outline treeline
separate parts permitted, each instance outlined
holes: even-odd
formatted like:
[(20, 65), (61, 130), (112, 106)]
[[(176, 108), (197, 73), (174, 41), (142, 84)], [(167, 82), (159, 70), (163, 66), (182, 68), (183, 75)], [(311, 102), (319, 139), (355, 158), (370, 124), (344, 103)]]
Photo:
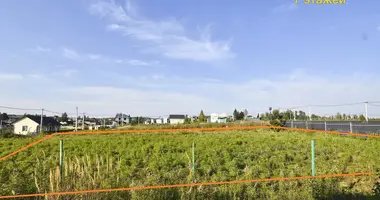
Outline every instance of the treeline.
[(338, 120), (357, 121), (366, 121), (366, 117), (362, 114), (360, 115), (356, 115), (342, 114), (338, 112), (336, 115), (330, 116), (320, 116), (312, 113), (310, 117), (302, 110), (292, 112), (294, 111), (289, 110), (282, 112), (278, 110), (273, 110), (271, 113), (269, 112), (264, 113), (260, 115), (260, 120), (310, 120), (311, 116), (311, 120), (317, 120), (315, 121), (322, 120), (335, 120), (340, 121)]

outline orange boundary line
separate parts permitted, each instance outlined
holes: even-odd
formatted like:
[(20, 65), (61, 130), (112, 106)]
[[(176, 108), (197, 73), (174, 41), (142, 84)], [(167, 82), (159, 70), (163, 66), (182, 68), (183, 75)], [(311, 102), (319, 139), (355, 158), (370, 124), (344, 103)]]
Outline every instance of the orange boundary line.
[(380, 138), (380, 136), (373, 135), (367, 134), (360, 134), (348, 133), (333, 131), (314, 130), (310, 129), (292, 128), (283, 127), (269, 126), (235, 126), (231, 127), (207, 128), (186, 128), (174, 129), (176, 128), (168, 129), (158, 129), (136, 130), (120, 130), (98, 131), (93, 132), (89, 131), (69, 132), (55, 133), (47, 136), (25, 146), (20, 149), (13, 152), (5, 156), (0, 158), (0, 162), (10, 157), (31, 147), (41, 142), (54, 136), (61, 135), (76, 135), (103, 134), (107, 134), (138, 133), (161, 132), (165, 132), (188, 131), (206, 131), (229, 130), (243, 130), (266, 129), (278, 129), (298, 131), (305, 132), (322, 133), (324, 132), (328, 134), (337, 135), (344, 135), (360, 137)]
[(92, 193), (117, 192), (115, 191), (134, 191), (138, 190), (159, 189), (171, 188), (190, 187), (200, 186), (217, 185), (225, 185), (245, 183), (269, 182), (280, 181), (288, 181), (306, 179), (319, 179), (323, 178), (342, 177), (356, 176), (369, 175), (373, 175), (373, 172), (358, 172), (360, 173), (342, 174), (332, 174), (328, 175), (310, 176), (279, 178), (255, 179), (251, 180), (239, 180), (224, 182), (209, 182), (201, 183), (181, 184), (169, 185), (147, 186), (136, 187), (124, 188), (98, 189), (94, 190), (70, 191), (71, 192), (56, 192), (46, 193), (28, 194), (16, 195), (4, 196), (0, 196), (0, 199), (12, 198), (35, 197), (47, 196), (66, 195), (72, 195)]
[(0, 161), (2, 161), (12, 156), (29, 148), (30, 147), (31, 147), (40, 143), (45, 140), (49, 139), (53, 137), (53, 135), (48, 135), (50, 136), (46, 136), (40, 139), (25, 146), (5, 156), (0, 158)]

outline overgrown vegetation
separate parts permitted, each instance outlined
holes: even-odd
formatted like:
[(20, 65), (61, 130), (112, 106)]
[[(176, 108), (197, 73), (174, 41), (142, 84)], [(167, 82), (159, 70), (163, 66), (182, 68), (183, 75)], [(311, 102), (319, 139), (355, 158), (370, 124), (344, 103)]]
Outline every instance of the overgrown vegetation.
[[(378, 148), (380, 140), (372, 139), (365, 140), (348, 137), (285, 131), (276, 132), (269, 130), (253, 130), (249, 131), (198, 132), (119, 134), (99, 135), (65, 136), (55, 137), (10, 158), (0, 162), (0, 195), (52, 192), (107, 188), (134, 187), (148, 185), (162, 185), (198, 182), (225, 181), (279, 177), (289, 177), (310, 175), (310, 142), (313, 138), (316, 142), (316, 175), (373, 171), (379, 171), (380, 163)], [(374, 197), (376, 190), (373, 190), (377, 177), (373, 176), (337, 178), (322, 180), (308, 180), (230, 185), (226, 186), (206, 186), (190, 188), (180, 188), (125, 192), (118, 192), (55, 197), (51, 199), (244, 199), (329, 199), (343, 197)], [(3, 156), (38, 138), (29, 138), (23, 139), (12, 138), (0, 140), (0, 156)], [(63, 180), (60, 180), (59, 161), (59, 139), (64, 140), (65, 150)], [(195, 142), (195, 173), (192, 172), (191, 147)]]

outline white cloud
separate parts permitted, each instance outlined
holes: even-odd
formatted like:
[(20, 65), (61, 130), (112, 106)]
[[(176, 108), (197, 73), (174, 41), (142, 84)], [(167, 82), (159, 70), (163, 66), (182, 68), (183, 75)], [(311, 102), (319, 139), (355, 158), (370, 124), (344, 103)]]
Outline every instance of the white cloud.
[(100, 55), (92, 54), (88, 54), (87, 57), (92, 60), (98, 60), (102, 58), (102, 56)]
[(128, 63), (128, 64), (136, 66), (147, 66), (159, 64), (159, 62), (157, 61), (148, 61), (148, 62), (140, 60), (131, 60), (127, 61)]
[(102, 55), (89, 53), (90, 54), (80, 53), (75, 50), (66, 48), (63, 48), (62, 54), (65, 58), (76, 61), (80, 62), (83, 61), (94, 60), (98, 60), (106, 62), (110, 62), (112, 59)]
[(82, 60), (82, 56), (80, 55), (74, 50), (66, 48), (64, 48), (62, 52), (62, 54), (65, 58), (77, 61), (81, 61)]
[(52, 75), (59, 76), (67, 78), (69, 78), (78, 73), (79, 71), (75, 69), (63, 69), (65, 70), (56, 71), (58, 72), (53, 72)]
[(0, 73), (0, 81), (7, 81), (22, 80), (24, 78), (21, 74), (5, 73)]
[[(376, 92), (380, 90), (380, 83), (375, 74), (356, 74), (335, 76), (337, 74), (316, 74), (301, 69), (288, 73), (266, 78), (258, 78), (246, 81), (232, 82), (207, 78), (193, 78), (174, 76), (169, 76), (164, 74), (146, 75), (138, 77), (132, 76), (124, 76), (116, 74), (102, 74), (102, 78), (106, 80), (112, 80), (112, 84), (102, 84), (89, 81), (81, 85), (69, 83), (63, 78), (53, 77), (39, 81), (30, 81), (21, 75), (13, 74), (0, 74), (0, 80), (18, 80), (2, 82), (2, 86), (10, 89), (3, 91), (2, 95), (7, 96), (6, 100), (0, 97), (0, 105), (11, 105), (21, 107), (43, 108), (61, 112), (65, 111), (70, 112), (75, 111), (75, 106), (79, 106), (80, 110), (89, 114), (102, 116), (107, 115), (112, 116), (117, 112), (126, 112), (135, 115), (144, 115), (148, 116), (159, 115), (166, 115), (170, 113), (198, 114), (202, 108), (207, 114), (213, 112), (224, 113), (231, 113), (234, 108), (247, 110), (255, 115), (259, 112), (266, 112), (269, 106), (276, 108), (288, 108), (306, 105), (341, 104), (348, 103), (380, 100), (380, 94)], [(360, 114), (364, 113), (364, 104), (358, 105), (334, 107), (312, 107), (312, 112), (320, 115), (341, 113)], [(380, 116), (380, 107), (369, 105), (369, 116)], [(54, 90), (49, 90), (48, 96), (45, 90), (40, 92), (39, 88), (48, 85)], [(24, 99), (35, 103), (31, 104), (23, 104)], [(308, 108), (304, 106), (303, 110), (307, 112)], [(29, 90), (24, 90), (27, 83)]]
[(66, 48), (63, 48), (62, 52), (62, 56), (68, 59), (80, 62), (89, 61), (100, 61), (109, 63), (113, 63), (120, 64), (125, 63), (129, 65), (140, 66), (146, 66), (155, 65), (159, 64), (159, 61), (147, 61), (132, 59), (131, 60), (125, 59), (112, 58), (107, 56), (97, 54), (87, 53), (80, 53), (75, 50)]
[(380, 26), (378, 26), (377, 29), (380, 33)]
[(273, 11), (275, 13), (283, 12), (287, 12), (294, 11), (298, 9), (298, 5), (293, 2), (294, 3), (291, 3), (283, 4), (274, 8)]
[(28, 78), (39, 79), (44, 78), (44, 75), (42, 74), (28, 74), (27, 76)]
[(128, 0), (125, 7), (115, 3), (114, 1), (100, 1), (91, 5), (90, 8), (91, 13), (110, 19), (112, 23), (107, 26), (107, 30), (112, 31), (118, 31), (130, 38), (135, 40), (142, 41), (154, 46), (154, 52), (158, 53), (165, 57), (175, 59), (180, 59), (200, 61), (211, 61), (227, 59), (234, 57), (234, 53), (230, 50), (230, 41), (213, 41), (208, 27), (202, 31), (199, 39), (193, 39), (186, 36), (186, 30), (184, 26), (175, 19), (159, 20), (150, 20), (138, 15), (136, 6), (135, 8)]
[(48, 48), (46, 48), (42, 47), (38, 45), (34, 48), (32, 49), (27, 49), (28, 51), (35, 52), (41, 52), (48, 53), (52, 51), (52, 49)]

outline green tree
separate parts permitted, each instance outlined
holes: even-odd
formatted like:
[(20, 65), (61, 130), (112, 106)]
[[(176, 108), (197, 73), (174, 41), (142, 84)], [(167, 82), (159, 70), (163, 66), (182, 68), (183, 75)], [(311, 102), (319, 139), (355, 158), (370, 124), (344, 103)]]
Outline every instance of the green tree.
[(239, 113), (236, 108), (233, 112), (234, 121), (235, 120), (239, 120)]
[(364, 115), (362, 113), (359, 117), (359, 120), (362, 121), (366, 121), (366, 119)]
[(201, 110), (201, 111), (198, 118), (199, 122), (205, 122), (205, 116), (203, 110)]
[(1, 113), (0, 116), (0, 120), (4, 120), (2, 121), (7, 120), (9, 119), (9, 118), (7, 114), (8, 113)]
[(342, 115), (338, 112), (335, 117), (337, 120), (342, 120)]
[(184, 124), (190, 124), (191, 123), (191, 119), (187, 117), (186, 117), (184, 121)]
[(292, 111), (290, 110), (289, 110), (285, 111), (286, 112), (282, 115), (284, 116), (284, 120), (288, 120), (292, 119)]
[(258, 113), (256, 118), (258, 119), (261, 118), (259, 113)]
[(64, 112), (61, 117), (61, 121), (63, 122), (67, 122), (68, 120), (68, 116), (66, 112)]
[(243, 119), (245, 120), (247, 117), (249, 113), (248, 112), (246, 108), (243, 113), (244, 114)]
[(303, 120), (307, 120), (307, 117), (305, 112), (300, 110), (299, 112), (298, 110), (298, 118), (296, 119)]
[(312, 120), (318, 120), (320, 117), (314, 114), (311, 115)]
[(244, 112), (242, 111), (240, 112), (238, 118), (239, 116), (238, 120), (243, 120), (245, 116)]
[(272, 120), (276, 119), (280, 119), (281, 117), (280, 111), (277, 109), (275, 110), (273, 110), (272, 113), (272, 118), (273, 116)]

